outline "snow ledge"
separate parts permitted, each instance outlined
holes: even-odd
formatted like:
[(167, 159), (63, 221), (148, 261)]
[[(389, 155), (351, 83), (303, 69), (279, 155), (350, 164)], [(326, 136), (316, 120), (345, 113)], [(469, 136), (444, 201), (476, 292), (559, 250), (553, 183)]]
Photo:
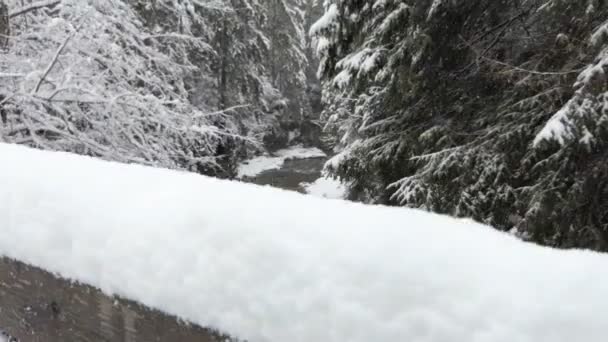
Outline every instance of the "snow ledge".
[(606, 255), (584, 251), (560, 251), (531, 245), (477, 223), (412, 210), (326, 200), (271, 188), (214, 179), (188, 173), (113, 163), (62, 153), (45, 152), (0, 143), (0, 254), (102, 289), (105, 293), (128, 298), (200, 325), (215, 328), (252, 342), (311, 341), (338, 342), (400, 341), (555, 342), (604, 342), (608, 307), (608, 277), (602, 271), (608, 262)]

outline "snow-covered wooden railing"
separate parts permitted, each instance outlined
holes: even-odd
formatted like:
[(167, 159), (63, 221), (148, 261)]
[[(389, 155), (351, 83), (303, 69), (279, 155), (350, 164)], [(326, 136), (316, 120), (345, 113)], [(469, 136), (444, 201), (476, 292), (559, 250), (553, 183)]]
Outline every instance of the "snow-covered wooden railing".
[(381, 341), (465, 341), (504, 342), (508, 341), (603, 342), (608, 321), (608, 278), (603, 271), (608, 263), (608, 256), (586, 251), (559, 251), (528, 244), (479, 224), (418, 211), (319, 199), (275, 189), (213, 179), (193, 174), (106, 162), (68, 154), (37, 151), (17, 146), (0, 144), (0, 255), (11, 257), (103, 289), (107, 293), (130, 298), (199, 324), (214, 327), (250, 341), (345, 341), (358, 342)]

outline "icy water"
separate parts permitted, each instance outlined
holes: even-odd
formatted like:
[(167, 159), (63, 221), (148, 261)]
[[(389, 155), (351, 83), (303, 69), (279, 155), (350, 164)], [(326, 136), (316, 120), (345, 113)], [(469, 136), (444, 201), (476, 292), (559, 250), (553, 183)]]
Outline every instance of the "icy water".
[(321, 177), (321, 171), (326, 161), (326, 158), (311, 158), (307, 159), (298, 159), (286, 160), (283, 166), (279, 169), (265, 171), (256, 176), (246, 180), (250, 182), (261, 185), (268, 185), (284, 189), (302, 192), (303, 190), (300, 185), (302, 183), (311, 183)]
[[(117, 298), (112, 298), (89, 286), (74, 284), (37, 268), (4, 258), (0, 258), (0, 341), (3, 341), (2, 330), (22, 342), (148, 342), (159, 341), (182, 342), (228, 342), (228, 337), (198, 326), (186, 324), (175, 317), (145, 307), (133, 302)], [(281, 169), (266, 171), (246, 181), (262, 185), (269, 185), (289, 190), (301, 191), (300, 182), (312, 182), (319, 178), (325, 158), (312, 158), (310, 159), (287, 160)]]

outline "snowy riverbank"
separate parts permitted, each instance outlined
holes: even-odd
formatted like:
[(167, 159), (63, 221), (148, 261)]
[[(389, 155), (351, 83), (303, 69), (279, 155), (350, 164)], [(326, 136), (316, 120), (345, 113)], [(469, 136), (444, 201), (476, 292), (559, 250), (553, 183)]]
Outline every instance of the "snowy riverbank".
[[(5, 331), (1, 328), (0, 329), (0, 342), (17, 342), (18, 340), (10, 335)], [(0, 313), (1, 315), (2, 311), (0, 308)]]
[(307, 194), (318, 197), (322, 198), (335, 199), (345, 199), (347, 192), (346, 186), (338, 180), (330, 178), (326, 176), (322, 176), (315, 181), (311, 183), (305, 183), (301, 184)]
[(105, 293), (121, 295), (204, 326), (211, 326), (252, 342), (281, 341), (431, 341), (501, 341), (604, 342), (608, 302), (608, 279), (600, 271), (608, 261), (608, 256), (585, 251), (557, 251), (528, 244), (479, 224), (416, 211), (325, 200), (276, 189), (214, 179), (181, 172), (105, 162), (67, 154), (37, 151), (17, 146), (0, 144), (0, 255), (11, 257), (102, 289)]
[[(345, 199), (347, 191), (346, 186), (338, 180), (327, 177), (322, 171), (324, 162), (329, 158), (323, 151), (317, 148), (305, 148), (301, 146), (294, 146), (278, 151), (273, 155), (267, 155), (259, 156), (241, 163), (238, 170), (238, 179), (252, 180), (255, 184), (269, 184), (279, 188), (294, 190), (309, 194), (316, 197), (334, 199)], [(307, 178), (316, 174), (315, 178), (305, 180), (302, 178)], [(295, 167), (289, 164), (298, 164)]]
[(320, 158), (324, 158), (328, 156), (321, 150), (313, 147), (309, 148), (298, 146), (294, 146), (277, 151), (272, 155), (263, 155), (243, 162), (239, 165), (237, 177), (239, 178), (254, 177), (265, 171), (279, 169), (287, 160), (298, 159)]

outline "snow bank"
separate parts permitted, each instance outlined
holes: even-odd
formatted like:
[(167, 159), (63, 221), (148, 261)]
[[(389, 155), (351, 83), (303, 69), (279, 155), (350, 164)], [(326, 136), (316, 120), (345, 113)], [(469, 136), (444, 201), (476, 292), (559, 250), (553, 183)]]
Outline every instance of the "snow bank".
[[(17, 342), (19, 341), (15, 338), (11, 336), (6, 332), (1, 329), (3, 328), (0, 328), (0, 342)], [(0, 307), (0, 311), (1, 313), (1, 309)]]
[(219, 180), (180, 172), (111, 163), (67, 154), (44, 152), (11, 145), (0, 145), (0, 254), (44, 268), (60, 275), (99, 287), (107, 293), (130, 298), (204, 326), (211, 326), (253, 342), (312, 341), (344, 342), (395, 341), (539, 342), (604, 341), (608, 314), (608, 277), (605, 271), (608, 256), (584, 251), (563, 252), (534, 246), (475, 223), (404, 209), (368, 206), (342, 201), (328, 201), (287, 191)]
[(277, 169), (281, 168), (286, 160), (295, 159), (320, 158), (328, 156), (323, 151), (317, 148), (307, 148), (300, 146), (296, 146), (280, 150), (275, 152), (274, 156), (265, 155), (254, 158), (250, 160), (246, 161), (239, 165), (237, 177), (239, 178), (250, 177), (254, 177), (265, 171)]
[(324, 176), (318, 179), (312, 183), (302, 183), (301, 185), (304, 189), (306, 193), (317, 197), (333, 199), (346, 199), (347, 187), (338, 180), (330, 178)]

